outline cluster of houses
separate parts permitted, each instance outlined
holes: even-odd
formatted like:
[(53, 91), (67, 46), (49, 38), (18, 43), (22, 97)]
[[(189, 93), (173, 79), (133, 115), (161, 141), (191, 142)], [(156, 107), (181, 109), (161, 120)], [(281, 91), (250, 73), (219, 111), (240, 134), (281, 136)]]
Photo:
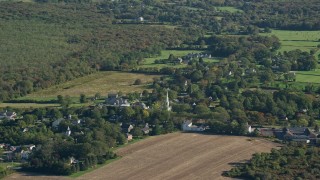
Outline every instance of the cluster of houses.
[[(191, 120), (186, 120), (186, 122), (185, 120), (181, 126), (182, 131), (189, 132), (202, 132), (210, 128), (208, 127), (210, 126), (203, 125), (206, 123), (202, 120), (196, 120), (196, 123), (198, 124), (202, 124), (198, 126), (196, 125), (193, 125), (193, 121)], [(247, 124), (246, 127), (247, 133), (252, 133), (254, 131), (252, 127), (252, 126)]]
[[(123, 133), (125, 133), (126, 137), (127, 140), (129, 141), (133, 139), (133, 135), (131, 133), (132, 129), (133, 131), (134, 126), (131, 124), (124, 124), (120, 123), (121, 128)], [(151, 130), (151, 128), (150, 128), (148, 123), (146, 123), (144, 127), (141, 130), (144, 135), (148, 135)]]
[(16, 112), (12, 112), (5, 110), (7, 111), (1, 112), (0, 113), (0, 120), (3, 119), (10, 120), (14, 120), (18, 117), (17, 116)]
[(202, 125), (199, 126), (193, 125), (192, 120), (187, 120), (181, 125), (181, 129), (184, 131), (189, 132), (200, 132), (204, 131), (210, 127)]
[[(259, 134), (259, 136), (266, 137), (275, 137), (281, 140), (285, 141), (304, 142), (302, 143), (318, 144), (320, 141), (320, 132), (318, 132), (314, 131), (309, 128), (305, 127), (293, 127), (280, 129), (270, 128), (252, 127), (251, 125), (247, 125), (247, 132), (249, 133), (253, 133), (256, 129)], [(209, 127), (204, 125), (203, 124), (198, 126), (193, 124), (192, 120), (186, 120), (181, 126), (182, 131), (189, 132), (202, 132), (208, 129), (209, 129)]]
[(16, 160), (26, 161), (28, 160), (30, 155), (32, 151), (36, 146), (32, 144), (28, 145), (12, 146), (9, 144), (0, 143), (0, 148), (3, 152), (1, 156), (0, 157), (0, 162), (3, 161), (7, 162), (10, 161), (14, 161), (12, 160), (18, 161)]
[(207, 58), (211, 59), (212, 58), (211, 54), (201, 53), (190, 53), (183, 57), (184, 60), (189, 60), (201, 58)]
[(119, 96), (118, 94), (114, 94), (110, 93), (107, 98), (106, 97), (105, 103), (107, 106), (122, 107), (140, 107), (144, 109), (149, 109), (149, 107), (144, 103), (139, 101), (133, 102), (135, 103), (131, 103), (128, 101), (129, 100)]
[(291, 127), (287, 128), (280, 129), (270, 128), (257, 128), (258, 131), (260, 136), (265, 137), (275, 137), (281, 140), (286, 141), (290, 141), (307, 143), (316, 144), (320, 142), (320, 133), (312, 130), (310, 128), (304, 127)]
[(190, 62), (188, 61), (197, 60), (200, 58), (205, 58), (210, 59), (212, 58), (211, 54), (201, 53), (190, 53), (182, 57), (178, 58), (172, 62), (170, 63), (180, 64), (184, 64), (182, 63), (186, 64)]

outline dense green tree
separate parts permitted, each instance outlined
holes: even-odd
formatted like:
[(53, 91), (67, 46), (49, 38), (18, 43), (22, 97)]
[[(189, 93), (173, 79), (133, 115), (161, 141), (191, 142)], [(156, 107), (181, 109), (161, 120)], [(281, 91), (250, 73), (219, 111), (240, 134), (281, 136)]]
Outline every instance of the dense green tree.
[(87, 98), (85, 94), (80, 94), (80, 103), (86, 103), (87, 102)]

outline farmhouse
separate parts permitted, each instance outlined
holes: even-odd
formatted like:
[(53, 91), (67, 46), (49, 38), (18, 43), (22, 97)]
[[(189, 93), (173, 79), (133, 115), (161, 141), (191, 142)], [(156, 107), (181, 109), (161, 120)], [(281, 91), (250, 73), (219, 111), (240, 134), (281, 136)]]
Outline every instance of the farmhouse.
[(133, 139), (133, 136), (131, 134), (127, 133), (126, 134), (126, 139), (129, 141)]
[(128, 133), (133, 129), (133, 125), (129, 124), (121, 124), (121, 127), (123, 132)]
[(192, 125), (192, 121), (190, 120), (185, 121), (182, 125), (182, 130), (185, 131), (189, 131), (200, 132), (205, 130), (207, 129), (203, 126), (200, 126)]
[(16, 120), (15, 119), (17, 118), (17, 114), (14, 112), (8, 112), (7, 110), (4, 112), (0, 112), (0, 119)]
[(318, 133), (312, 131), (308, 128), (304, 127), (297, 127), (293, 128), (284, 128), (283, 130), (284, 136), (283, 134), (283, 139), (286, 140), (290, 141), (307, 142), (305, 143), (314, 142), (314, 143), (319, 139), (318, 136), (320, 134), (316, 134)]
[(143, 109), (149, 109), (149, 106), (146, 106), (146, 104), (142, 102), (136, 102), (131, 105), (134, 107), (141, 107)]
[(260, 136), (265, 137), (274, 137), (275, 135), (275, 133), (273, 129), (269, 128), (258, 128), (258, 129)]
[(141, 129), (146, 136), (150, 131), (149, 125), (150, 124), (146, 123), (145, 127)]
[(130, 106), (130, 104), (127, 99), (122, 98), (117, 95), (119, 94), (108, 94), (108, 97), (105, 102), (107, 105), (112, 106), (128, 107)]
[(32, 144), (28, 145), (12, 146), (8, 145), (4, 146), (3, 150), (4, 149), (5, 150), (2, 155), (3, 159), (7, 161), (10, 161), (16, 158), (16, 157), (20, 157), (22, 161), (27, 160), (32, 151), (36, 146)]
[(197, 53), (191, 53), (187, 54), (184, 58), (185, 59), (192, 60), (190, 59), (199, 58), (212, 58), (211, 54)]

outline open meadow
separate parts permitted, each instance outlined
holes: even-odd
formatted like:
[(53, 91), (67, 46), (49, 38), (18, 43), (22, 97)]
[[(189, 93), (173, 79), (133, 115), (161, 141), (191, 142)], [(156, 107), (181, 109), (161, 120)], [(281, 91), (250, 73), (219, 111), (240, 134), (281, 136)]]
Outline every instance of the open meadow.
[(154, 64), (155, 60), (168, 59), (170, 55), (171, 54), (172, 54), (176, 57), (181, 57), (186, 55), (190, 53), (200, 53), (204, 51), (192, 50), (163, 50), (162, 52), (161, 50), (161, 55), (156, 57), (146, 58), (144, 60), (143, 66), (142, 64), (141, 67), (160, 67), (158, 68), (171, 66), (174, 67), (182, 67), (186, 66), (184, 64), (178, 65), (159, 64)]
[[(161, 55), (159, 56), (149, 58), (145, 58), (144, 61), (143, 65), (139, 66), (142, 67), (155, 67), (159, 68), (168, 67), (173, 67), (177, 68), (186, 67), (186, 64), (175, 64), (177, 65), (169, 64), (155, 64), (155, 60), (168, 59), (170, 55), (171, 54), (172, 54), (176, 57), (181, 57), (191, 53), (202, 53), (205, 51), (197, 50), (163, 50), (162, 52), (161, 50)], [(208, 58), (204, 58), (205, 63), (206, 62), (213, 63), (219, 62), (222, 58), (218, 57), (214, 57), (210, 59)]]
[[(281, 44), (280, 52), (296, 50), (296, 49), (300, 49), (301, 51), (305, 51), (310, 52), (310, 50), (317, 50), (316, 54), (315, 52), (315, 57), (318, 58), (320, 51), (317, 47), (320, 43), (320, 31), (301, 31), (279, 30), (272, 30), (272, 32), (270, 33), (263, 33), (260, 35), (269, 35), (269, 36), (273, 35), (277, 36), (280, 40)], [(296, 82), (307, 83), (320, 83), (320, 69), (316, 69), (315, 71), (297, 71), (296, 74)]]
[[(253, 153), (260, 152), (269, 152), (272, 148), (276, 148), (277, 144), (261, 139), (237, 136), (229, 136), (207, 135), (191, 133), (174, 133), (166, 135), (155, 136), (117, 150), (118, 155), (123, 157), (116, 161), (106, 165), (96, 170), (79, 177), (76, 179), (110, 179), (114, 180), (121, 179), (150, 179), (159, 180), (170, 179), (174, 180), (181, 179), (229, 179), (222, 176), (223, 171), (230, 170), (233, 164), (246, 161), (251, 157)], [(55, 176), (48, 176), (21, 174), (13, 174), (6, 179), (72, 179), (67, 177)]]
[(26, 108), (30, 108), (30, 107), (34, 108), (49, 107), (56, 107), (61, 105), (57, 104), (50, 104), (42, 103), (44, 104), (38, 103), (0, 103), (0, 108), (12, 107), (13, 108), (22, 108), (22, 109)]
[[(154, 78), (161, 77), (157, 75), (149, 75), (134, 73), (119, 72), (111, 71), (106, 72), (100, 72), (96, 73), (83, 77), (72, 80), (71, 81), (42, 90), (33, 93), (19, 99), (34, 99), (38, 100), (43, 99), (47, 100), (50, 99), (55, 99), (59, 95), (68, 95), (72, 97), (79, 97), (81, 93), (88, 96), (92, 96), (99, 92), (102, 96), (106, 96), (110, 92), (114, 93), (120, 91), (124, 93), (135, 92), (135, 91), (140, 92), (148, 88), (148, 83), (152, 82)], [(140, 85), (133, 85), (136, 79), (140, 79), (143, 83)]]
[[(313, 49), (315, 49), (318, 47), (316, 46), (320, 44), (320, 31), (300, 31), (280, 30), (272, 30), (272, 32), (270, 33), (262, 33), (262, 35), (265, 34), (270, 36), (273, 35), (277, 36), (280, 40), (281, 44), (280, 52), (286, 51), (289, 51), (297, 49), (299, 49), (303, 51), (308, 51), (308, 52)], [(319, 50), (316, 54), (316, 58), (320, 52)]]
[(240, 9), (234, 8), (236, 7), (228, 6), (223, 6), (219, 7), (216, 7), (217, 10), (222, 11), (226, 11), (232, 13), (238, 13), (238, 12), (242, 13), (243, 11)]
[(313, 71), (298, 71), (294, 72), (296, 73), (296, 82), (300, 82), (315, 83), (320, 83), (320, 69), (317, 69)]

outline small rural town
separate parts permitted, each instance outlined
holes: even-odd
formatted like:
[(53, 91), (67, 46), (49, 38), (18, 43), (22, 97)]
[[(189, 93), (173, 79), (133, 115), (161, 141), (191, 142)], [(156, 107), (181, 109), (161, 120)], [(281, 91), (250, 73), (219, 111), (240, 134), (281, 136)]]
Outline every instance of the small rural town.
[(88, 179), (133, 180), (150, 179), (155, 180), (206, 179), (252, 179), (257, 180), (280, 179), (320, 179), (320, 0), (312, 0), (112, 0), (0, 0), (0, 179), (38, 180), (47, 179)]

